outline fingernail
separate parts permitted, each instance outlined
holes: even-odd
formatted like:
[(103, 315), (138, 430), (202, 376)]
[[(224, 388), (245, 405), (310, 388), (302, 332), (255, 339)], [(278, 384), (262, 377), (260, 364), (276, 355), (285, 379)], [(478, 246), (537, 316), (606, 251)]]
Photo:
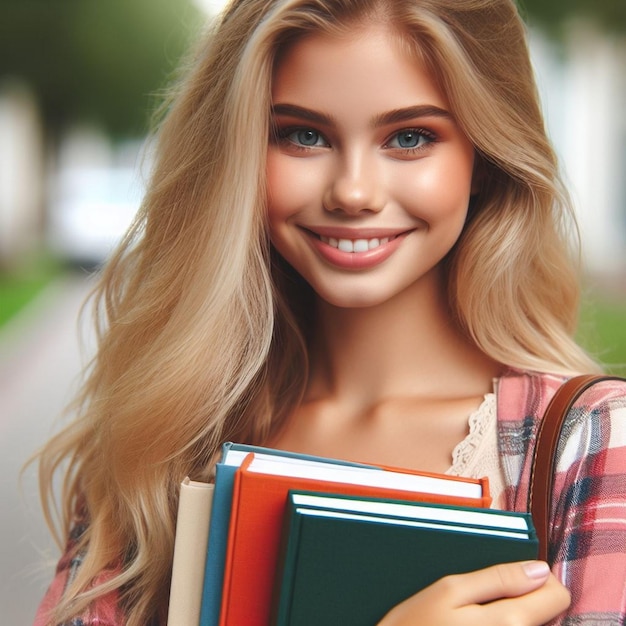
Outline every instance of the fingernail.
[(524, 564), (523, 568), (527, 576), (531, 579), (541, 579), (545, 578), (549, 575), (550, 571), (550, 567), (546, 562), (540, 561), (531, 561)]

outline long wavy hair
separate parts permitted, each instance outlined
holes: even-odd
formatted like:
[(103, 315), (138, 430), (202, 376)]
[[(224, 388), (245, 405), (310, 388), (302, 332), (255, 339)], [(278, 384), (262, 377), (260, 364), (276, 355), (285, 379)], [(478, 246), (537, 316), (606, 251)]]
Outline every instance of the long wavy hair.
[[(307, 345), (311, 291), (271, 250), (265, 226), (265, 163), (269, 132), (272, 72), (277, 56), (288, 44), (311, 33), (345, 34), (370, 20), (386, 23), (433, 73), (458, 123), (477, 150), (483, 182), (460, 240), (445, 262), (452, 310), (459, 327), (490, 357), (511, 367), (559, 372), (594, 371), (597, 365), (571, 339), (577, 322), (578, 281), (576, 255), (569, 246), (571, 212), (545, 132), (528, 53), (524, 26), (512, 0), (235, 0), (206, 32), (167, 106), (157, 134), (156, 161), (146, 197), (134, 226), (102, 272), (95, 296), (99, 348), (76, 404), (78, 417), (48, 443), (39, 456), (44, 510), (50, 523), (56, 522), (52, 478), (58, 469), (63, 475), (58, 534), (65, 537), (77, 515), (86, 514), (88, 525), (76, 549), (87, 550), (84, 563), (50, 620), (55, 623), (70, 619), (100, 595), (116, 589), (121, 592), (129, 626), (164, 622), (169, 588), (178, 488), (184, 476), (208, 480), (222, 441), (230, 439), (263, 444), (300, 402), (307, 377)], [(104, 584), (93, 584), (97, 573), (114, 566), (116, 574)]]

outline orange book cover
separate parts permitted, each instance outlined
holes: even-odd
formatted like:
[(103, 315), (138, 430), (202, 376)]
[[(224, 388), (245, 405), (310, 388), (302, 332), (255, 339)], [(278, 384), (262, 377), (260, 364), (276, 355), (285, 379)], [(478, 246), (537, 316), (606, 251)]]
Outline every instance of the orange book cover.
[(293, 489), (338, 494), (398, 499), (474, 507), (488, 507), (491, 501), (487, 479), (471, 479), (388, 468), (380, 468), (387, 471), (479, 485), (482, 496), (475, 498), (428, 493), (366, 485), (351, 484), (311, 478), (288, 476), (250, 471), (250, 465), (255, 460), (252, 452), (245, 460), (235, 476), (220, 616), (220, 626), (268, 626), (271, 615), (273, 584), (279, 557), (282, 526), (288, 491)]

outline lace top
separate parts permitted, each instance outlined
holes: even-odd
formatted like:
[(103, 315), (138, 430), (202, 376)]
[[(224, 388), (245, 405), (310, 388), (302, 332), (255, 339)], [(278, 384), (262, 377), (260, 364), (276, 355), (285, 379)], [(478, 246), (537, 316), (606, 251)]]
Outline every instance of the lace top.
[(469, 477), (488, 477), (492, 499), (492, 508), (503, 509), (504, 505), (503, 495), (505, 483), (499, 456), (497, 433), (497, 408), (496, 397), (494, 393), (485, 394), (483, 401), (477, 410), (469, 416), (469, 433), (453, 450), (451, 467), (447, 470), (447, 474)]

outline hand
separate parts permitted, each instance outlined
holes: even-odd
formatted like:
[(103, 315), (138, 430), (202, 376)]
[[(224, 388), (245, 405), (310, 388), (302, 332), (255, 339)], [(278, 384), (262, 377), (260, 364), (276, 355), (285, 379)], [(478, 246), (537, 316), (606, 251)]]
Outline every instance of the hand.
[(379, 626), (482, 626), (541, 626), (560, 614), (570, 605), (570, 593), (551, 573), (547, 564), (539, 561), (531, 561), (498, 565), (467, 574), (445, 577), (399, 604), (384, 617)]

